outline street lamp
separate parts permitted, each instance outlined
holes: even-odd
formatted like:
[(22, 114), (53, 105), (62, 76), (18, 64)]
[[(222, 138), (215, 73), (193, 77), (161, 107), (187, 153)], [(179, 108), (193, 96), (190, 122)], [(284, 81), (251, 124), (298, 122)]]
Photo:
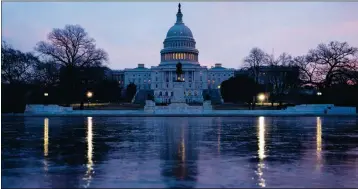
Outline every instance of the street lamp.
[(91, 91), (90, 91), (88, 91), (86, 95), (87, 95), (88, 101), (88, 106), (89, 108), (90, 98), (92, 98), (93, 94)]
[(46, 92), (44, 94), (44, 104), (47, 105), (47, 98), (49, 94)]
[(266, 97), (264, 94), (259, 94), (258, 97), (259, 101), (261, 101), (261, 105), (262, 104)]

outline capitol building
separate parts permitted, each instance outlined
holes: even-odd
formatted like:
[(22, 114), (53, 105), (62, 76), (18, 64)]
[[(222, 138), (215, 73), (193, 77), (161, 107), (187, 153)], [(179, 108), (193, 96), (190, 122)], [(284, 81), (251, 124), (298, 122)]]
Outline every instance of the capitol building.
[(160, 52), (160, 62), (158, 66), (153, 66), (150, 68), (146, 68), (144, 64), (138, 64), (138, 67), (130, 69), (118, 70), (114, 71), (112, 75), (124, 88), (131, 83), (134, 83), (137, 87), (137, 96), (141, 94), (144, 95), (149, 93), (153, 95), (156, 102), (161, 103), (170, 103), (173, 96), (173, 85), (176, 80), (176, 64), (180, 62), (182, 65), (183, 75), (182, 80), (185, 82), (184, 87), (184, 94), (187, 103), (194, 102), (202, 103), (203, 101), (204, 92), (210, 95), (215, 94), (219, 95), (220, 84), (224, 81), (234, 76), (234, 69), (223, 68), (221, 63), (216, 63), (214, 67), (209, 68), (200, 65), (199, 51), (196, 47), (196, 42), (192, 32), (189, 27), (184, 25), (180, 2), (178, 6), (178, 11), (176, 15), (176, 22), (168, 31), (165, 39), (163, 43), (163, 48)]

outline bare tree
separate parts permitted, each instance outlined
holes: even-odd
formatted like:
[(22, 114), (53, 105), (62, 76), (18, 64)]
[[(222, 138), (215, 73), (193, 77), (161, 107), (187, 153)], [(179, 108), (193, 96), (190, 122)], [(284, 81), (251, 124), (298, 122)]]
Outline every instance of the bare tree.
[(258, 82), (260, 67), (267, 64), (269, 60), (268, 57), (268, 55), (262, 50), (256, 47), (251, 50), (249, 55), (244, 59), (244, 63), (245, 67), (249, 67), (249, 69), (254, 78), (255, 82)]
[(86, 31), (81, 26), (77, 25), (66, 25), (64, 29), (60, 29), (56, 28), (51, 32), (47, 36), (48, 42), (42, 41), (38, 43), (35, 49), (47, 59), (54, 62), (67, 67), (81, 67), (98, 66), (107, 61), (108, 57), (107, 53), (102, 49), (96, 48), (95, 41), (94, 39), (89, 37)]
[(357, 71), (358, 67), (357, 62), (351, 61), (358, 52), (358, 49), (354, 47), (350, 47), (347, 42), (333, 41), (327, 44), (321, 44), (315, 49), (310, 50), (307, 56), (307, 61), (311, 64), (316, 64), (313, 66), (317, 71), (313, 74), (317, 74), (315, 76), (324, 87), (328, 87), (335, 83), (336, 79), (344, 75), (346, 75), (347, 71)]
[(38, 58), (31, 53), (24, 53), (18, 50), (14, 49), (8, 44), (6, 42), (2, 41), (1, 54), (2, 61), (1, 62), (1, 74), (2, 82), (5, 83), (11, 84), (20, 83), (27, 83), (31, 81), (32, 81), (34, 72), (34, 66), (39, 62)]
[(272, 103), (276, 100), (278, 100), (288, 93), (293, 88), (297, 87), (298, 81), (298, 70), (297, 66), (295, 69), (293, 61), (292, 56), (287, 53), (281, 53), (277, 59), (274, 58), (273, 55), (268, 55), (269, 57), (269, 62), (268, 63), (270, 67), (270, 70), (266, 73), (265, 77), (266, 77), (270, 85), (270, 90), (272, 99)]
[(286, 66), (292, 66), (294, 64), (293, 59), (291, 55), (285, 52), (283, 53), (279, 56), (277, 61), (279, 65)]
[(299, 56), (294, 58), (294, 64), (299, 67), (300, 75), (299, 75), (301, 82), (303, 85), (307, 84), (311, 84), (318, 85), (320, 80), (316, 77), (318, 74), (317, 70), (317, 66), (314, 62), (310, 62), (308, 58), (307, 60), (307, 56)]
[(64, 29), (55, 28), (48, 34), (47, 41), (41, 41), (36, 45), (35, 50), (40, 53), (46, 62), (52, 62), (62, 66), (60, 76), (60, 80), (64, 87), (66, 93), (72, 93), (67, 97), (67, 105), (80, 97), (83, 102), (85, 87), (81, 80), (80, 73), (83, 68), (92, 67), (97, 67), (107, 62), (108, 58), (108, 54), (102, 49), (96, 48), (95, 40), (88, 36), (87, 32), (80, 25), (66, 25)]
[(34, 82), (45, 86), (51, 86), (55, 85), (59, 83), (59, 75), (60, 69), (58, 65), (52, 62), (40, 62), (35, 66), (34, 71), (35, 69), (34, 78)]

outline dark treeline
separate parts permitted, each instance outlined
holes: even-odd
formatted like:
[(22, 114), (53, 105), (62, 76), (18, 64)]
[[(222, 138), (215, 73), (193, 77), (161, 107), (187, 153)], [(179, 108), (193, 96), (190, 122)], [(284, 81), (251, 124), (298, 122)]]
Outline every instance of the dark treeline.
[[(253, 48), (250, 53), (244, 60), (244, 68), (240, 71), (245, 74), (237, 74), (235, 77), (221, 83), (221, 92), (225, 102), (242, 102), (251, 103), (257, 100), (255, 97), (258, 93), (263, 93), (268, 94), (268, 101), (272, 102), (315, 103), (333, 103), (337, 105), (351, 105), (358, 106), (358, 49), (350, 46), (345, 42), (333, 41), (327, 44), (320, 44), (314, 49), (309, 50), (307, 54), (302, 56), (294, 57), (286, 53), (282, 53), (278, 58), (268, 54), (258, 48)], [(316, 92), (312, 94), (302, 93), (308, 89)], [(323, 95), (315, 95), (318, 92)]]
[(46, 41), (42, 41), (36, 44), (33, 53), (19, 51), (3, 41), (1, 50), (2, 52), (1, 72), (2, 80), (2, 112), (23, 112), (25, 108), (25, 104), (50, 104), (54, 104), (69, 105), (73, 103), (85, 103), (89, 100), (86, 94), (90, 90), (93, 95), (90, 100), (94, 102), (111, 102), (120, 100), (121, 94), (121, 89), (116, 81), (111, 80), (111, 76), (107, 74), (109, 69), (105, 66), (108, 60), (108, 54), (102, 49), (97, 48), (94, 39), (88, 36), (87, 32), (80, 25), (67, 25), (62, 29), (53, 29), (48, 35)]

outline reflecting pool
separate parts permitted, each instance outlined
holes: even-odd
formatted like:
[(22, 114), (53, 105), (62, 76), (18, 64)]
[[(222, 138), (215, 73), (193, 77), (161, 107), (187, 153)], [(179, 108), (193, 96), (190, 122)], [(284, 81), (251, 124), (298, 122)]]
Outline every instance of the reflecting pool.
[(241, 117), (234, 118), (222, 117), (166, 117), (129, 118), (117, 117), (10, 117), (2, 116), (2, 187), (8, 188), (51, 187), (61, 188), (70, 187), (86, 188), (107, 187), (113, 188), (130, 187), (150, 187), (161, 188), (184, 187), (198, 188), (205, 187), (318, 187), (358, 187), (358, 119), (354, 117)]

